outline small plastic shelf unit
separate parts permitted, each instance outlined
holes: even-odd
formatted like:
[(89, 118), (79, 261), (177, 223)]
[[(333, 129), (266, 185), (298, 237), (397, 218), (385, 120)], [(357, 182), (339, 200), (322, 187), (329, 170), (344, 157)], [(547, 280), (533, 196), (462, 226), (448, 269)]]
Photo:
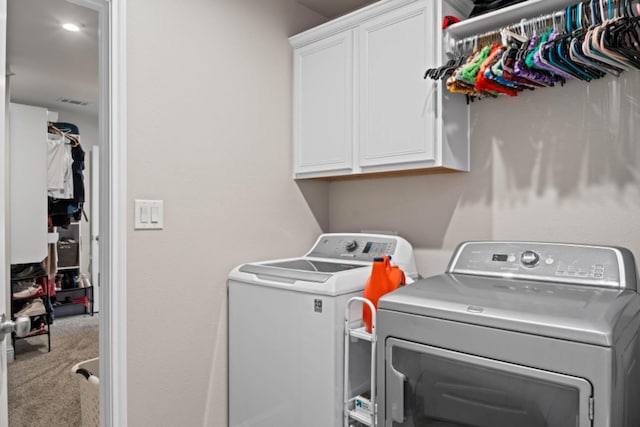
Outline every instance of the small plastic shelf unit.
[(94, 290), (92, 286), (85, 286), (79, 287), (77, 284), (81, 275), (82, 236), (81, 231), (81, 224), (79, 221), (71, 222), (67, 229), (59, 227), (56, 230), (59, 235), (59, 239), (56, 246), (58, 253), (58, 260), (57, 268), (59, 275), (63, 276), (61, 288), (56, 288), (56, 293), (52, 296), (54, 301), (53, 310), (56, 317), (62, 317), (74, 315), (90, 314), (92, 317), (94, 313)]
[[(39, 328), (33, 329), (30, 333), (23, 337), (19, 337), (14, 333), (12, 333), (12, 343), (15, 350), (15, 341), (34, 337), (46, 335), (48, 352), (51, 352), (51, 335), (49, 318), (50, 314), (48, 306), (44, 300), (43, 302), (46, 312), (33, 315), (29, 318), (40, 317), (42, 322), (43, 322)], [(18, 312), (16, 310), (16, 304), (25, 303), (29, 303), (37, 298), (44, 299), (49, 298), (49, 285), (48, 280), (45, 276), (39, 283), (44, 292), (23, 298), (17, 298), (13, 297), (13, 280), (11, 285), (12, 294), (11, 313), (14, 321)], [(14, 359), (17, 357), (14, 351)]]
[(94, 315), (94, 290), (93, 286), (89, 286), (83, 287), (61, 289), (56, 290), (54, 309), (54, 313), (56, 317), (63, 317), (73, 315), (83, 314)]
[[(351, 427), (353, 420), (366, 426), (370, 426), (375, 427), (377, 415), (375, 366), (376, 344), (377, 340), (376, 335), (376, 310), (374, 305), (370, 300), (360, 297), (353, 297), (347, 301), (345, 312), (345, 332), (344, 355), (344, 427)], [(368, 398), (361, 395), (351, 396), (349, 389), (349, 375), (350, 343), (352, 338), (363, 340), (371, 342), (370, 396)], [(353, 323), (350, 318), (350, 308), (352, 304), (358, 302), (368, 305), (372, 314), (372, 332), (368, 333), (365, 326), (352, 328)]]

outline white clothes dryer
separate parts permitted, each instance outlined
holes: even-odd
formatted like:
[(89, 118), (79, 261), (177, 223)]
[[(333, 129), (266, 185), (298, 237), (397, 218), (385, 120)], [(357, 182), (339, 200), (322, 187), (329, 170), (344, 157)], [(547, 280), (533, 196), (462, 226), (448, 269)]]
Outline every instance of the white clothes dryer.
[(377, 395), (379, 399), (377, 425), (387, 427), (635, 427), (640, 425), (640, 301), (635, 260), (630, 250), (615, 247), (533, 242), (467, 242), (458, 247), (445, 274), (424, 279), (382, 297), (378, 309)]

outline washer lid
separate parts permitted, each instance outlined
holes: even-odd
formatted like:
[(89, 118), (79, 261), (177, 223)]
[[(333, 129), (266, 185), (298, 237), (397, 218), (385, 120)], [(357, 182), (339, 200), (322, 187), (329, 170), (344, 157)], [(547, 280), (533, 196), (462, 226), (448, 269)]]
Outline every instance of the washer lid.
[(319, 283), (323, 283), (333, 277), (332, 273), (336, 273), (366, 266), (358, 264), (335, 263), (301, 258), (261, 264), (245, 264), (239, 268), (239, 272), (250, 273), (260, 276), (283, 279), (293, 282), (298, 280), (303, 281)]
[(274, 267), (295, 270), (309, 271), (325, 273), (333, 273), (352, 269), (366, 267), (361, 264), (355, 264), (331, 262), (302, 258), (298, 259), (261, 264), (261, 266)]
[(309, 258), (305, 257), (288, 259), (275, 260), (238, 266), (230, 272), (229, 278), (233, 281), (248, 283), (253, 285), (279, 288), (284, 290), (333, 296), (362, 291), (371, 270), (371, 264), (367, 263), (346, 262), (332, 262), (328, 260)]
[(604, 346), (611, 346), (640, 310), (640, 296), (634, 291), (609, 288), (597, 288), (585, 286), (543, 283), (531, 281), (490, 278), (456, 274), (445, 274), (421, 280), (380, 298), (378, 309), (402, 312), (460, 322)]

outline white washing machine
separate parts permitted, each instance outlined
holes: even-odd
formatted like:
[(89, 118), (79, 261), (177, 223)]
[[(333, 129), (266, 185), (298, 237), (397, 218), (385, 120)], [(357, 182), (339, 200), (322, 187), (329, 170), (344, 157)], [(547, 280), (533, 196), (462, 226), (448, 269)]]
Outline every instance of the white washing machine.
[[(232, 270), (229, 277), (229, 426), (234, 427), (335, 427), (342, 426), (344, 321), (345, 304), (348, 299), (362, 294), (374, 258), (388, 253), (410, 278), (417, 276), (412, 247), (407, 241), (397, 236), (365, 234), (322, 234), (311, 250), (302, 257), (241, 265)], [(368, 388), (370, 366), (369, 343), (351, 346), (350, 377), (352, 391), (360, 393)], [(359, 312), (351, 318), (359, 318)]]

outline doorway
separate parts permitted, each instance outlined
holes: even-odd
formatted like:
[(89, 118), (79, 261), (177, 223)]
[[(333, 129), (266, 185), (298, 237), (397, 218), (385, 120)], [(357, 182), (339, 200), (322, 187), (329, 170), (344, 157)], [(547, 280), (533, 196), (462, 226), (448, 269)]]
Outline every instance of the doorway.
[[(100, 284), (107, 284), (100, 288), (102, 304), (99, 321), (100, 335), (100, 416), (103, 426), (126, 426), (126, 371), (125, 364), (126, 346), (125, 327), (126, 323), (125, 272), (126, 214), (124, 199), (125, 170), (124, 85), (124, 41), (123, 37), (124, 13), (124, 2), (116, 0), (70, 0), (62, 2), (66, 5), (82, 6), (96, 14), (100, 33), (98, 63), (100, 78), (96, 90), (101, 95), (96, 103), (98, 122), (98, 137), (102, 151), (100, 166), (100, 216), (107, 219), (100, 225), (101, 240), (99, 265), (102, 271)], [(10, 255), (0, 251), (0, 261), (3, 265), (0, 272), (8, 284)], [(8, 240), (10, 222), (0, 214), (0, 225), (6, 233), (1, 235), (3, 242)], [(0, 1), (0, 18), (4, 16), (7, 1), (11, 10), (12, 0)], [(0, 19), (0, 41), (4, 42), (6, 21)], [(7, 289), (0, 301), (9, 311), (10, 305), (4, 301), (11, 294)], [(6, 394), (0, 389), (0, 406), (6, 405)], [(3, 195), (0, 207), (3, 212), (9, 200)], [(37, 7), (38, 0), (17, 0), (21, 4), (32, 3)], [(59, 96), (55, 101), (62, 102), (66, 98), (74, 102), (78, 99)], [(3, 143), (3, 160), (8, 158), (6, 147)], [(0, 139), (5, 140), (5, 133), (3, 123)], [(0, 87), (0, 94), (4, 98), (5, 87)], [(2, 187), (8, 187), (3, 176)], [(9, 27), (14, 22), (9, 15)], [(55, 419), (51, 418), (47, 422), (55, 424)], [(4, 351), (0, 362), (5, 363)], [(2, 408), (0, 408), (0, 424), (2, 420)], [(49, 0), (43, 3), (54, 3)]]
[[(99, 356), (99, 327), (95, 299), (100, 284), (92, 280), (91, 230), (93, 213), (92, 156), (99, 143), (99, 20), (97, 11), (61, 0), (7, 0), (7, 65), (9, 72), (10, 221), (11, 231), (9, 257), (11, 265), (10, 310), (13, 318), (26, 314), (30, 321), (30, 331), (26, 337), (13, 336), (11, 341), (14, 360), (7, 366), (9, 427), (45, 426), (51, 423), (61, 425), (82, 425), (82, 418), (97, 420), (98, 414), (87, 415), (88, 408), (98, 408), (98, 384), (92, 384), (81, 401), (80, 390), (86, 388), (85, 377), (69, 375), (72, 365), (83, 366)], [(44, 265), (43, 271), (20, 276), (20, 265)], [(48, 217), (46, 236), (42, 218)], [(87, 396), (92, 396), (93, 405), (88, 405)], [(98, 379), (99, 371), (91, 372)]]

